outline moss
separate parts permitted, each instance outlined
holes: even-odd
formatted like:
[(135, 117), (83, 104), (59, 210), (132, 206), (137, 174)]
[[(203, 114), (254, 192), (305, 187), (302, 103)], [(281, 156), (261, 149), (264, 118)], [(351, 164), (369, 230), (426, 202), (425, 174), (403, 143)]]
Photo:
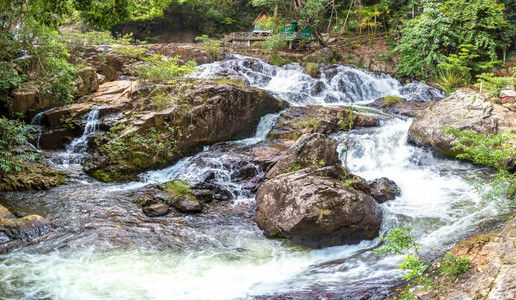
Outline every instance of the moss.
[(309, 75), (314, 78), (316, 78), (318, 73), (319, 73), (319, 67), (317, 63), (308, 63), (305, 68), (305, 72)]
[(241, 79), (223, 78), (218, 78), (220, 79), (212, 79), (211, 81), (215, 82), (219, 84), (227, 84), (240, 87), (246, 87)]
[(385, 102), (383, 106), (384, 107), (389, 107), (393, 105), (394, 104), (401, 104), (402, 102), (401, 98), (394, 96), (386, 96), (385, 98)]
[(164, 191), (171, 196), (169, 199), (170, 204), (179, 200), (183, 199), (190, 200), (194, 200), (196, 199), (191, 189), (189, 184), (185, 181), (178, 180), (174, 180), (168, 182), (164, 184)]
[(279, 232), (271, 232), (269, 235), (270, 238), (279, 238), (284, 239), (285, 237), (284, 235)]

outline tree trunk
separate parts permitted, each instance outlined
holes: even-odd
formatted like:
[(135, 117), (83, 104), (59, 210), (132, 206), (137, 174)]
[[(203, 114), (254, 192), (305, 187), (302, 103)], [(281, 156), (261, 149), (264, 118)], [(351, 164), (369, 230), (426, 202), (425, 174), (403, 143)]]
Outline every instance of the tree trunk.
[(274, 8), (274, 10), (273, 17), (277, 17), (278, 11), (278, 4), (276, 4)]
[(325, 41), (323, 39), (321, 34), (317, 28), (313, 28), (312, 30), (315, 37), (320, 46), (326, 47), (327, 45)]

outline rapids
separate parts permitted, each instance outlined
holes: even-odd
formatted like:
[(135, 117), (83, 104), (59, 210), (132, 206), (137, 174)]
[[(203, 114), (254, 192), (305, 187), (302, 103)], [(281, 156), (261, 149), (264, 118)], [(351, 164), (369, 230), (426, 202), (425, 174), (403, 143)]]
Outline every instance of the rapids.
[[(56, 229), (36, 243), (0, 256), (0, 299), (246, 299), (288, 294), (297, 299), (322, 297), (354, 299), (386, 297), (399, 282), (401, 273), (396, 267), (402, 258), (392, 255), (378, 257), (372, 250), (379, 246), (379, 240), (365, 241), (357, 245), (332, 247), (319, 250), (303, 248), (288, 241), (265, 238), (254, 223), (254, 195), (239, 182), (234, 164), (244, 162), (261, 172), (260, 167), (247, 160), (245, 148), (264, 140), (279, 115), (267, 115), (261, 120), (255, 137), (229, 143), (233, 151), (221, 146), (212, 146), (165, 169), (142, 174), (140, 181), (127, 184), (108, 184), (97, 182), (76, 170), (74, 183), (47, 191), (0, 193), (0, 203), (15, 211), (40, 214), (53, 221)], [(486, 175), (488, 171), (470, 164), (441, 158), (427, 150), (407, 144), (407, 131), (412, 120), (390, 117), (382, 120), (381, 127), (355, 130), (350, 134), (351, 144), (347, 165), (351, 171), (369, 180), (385, 176), (395, 181), (402, 190), (401, 196), (380, 206), (384, 213), (382, 234), (399, 225), (411, 225), (425, 256), (434, 257), (441, 254), (462, 238), (479, 230), (499, 224), (506, 214), (504, 210), (477, 196), (468, 183), (469, 178)], [(261, 88), (294, 105), (318, 104), (329, 105), (347, 105), (354, 101), (357, 106), (385, 95), (409, 95), (409, 100), (441, 96), (440, 92), (420, 83), (413, 83), (409, 90), (389, 75), (372, 73), (343, 66), (336, 66), (336, 74), (315, 79), (305, 74), (300, 66), (293, 64), (282, 67), (272, 66), (258, 59), (230, 55), (225, 61), (203, 66), (194, 76), (200, 78), (220, 76), (242, 78), (246, 84)], [(204, 180), (209, 172), (211, 180), (229, 190), (233, 200), (213, 203), (199, 216), (175, 213), (159, 218), (147, 218), (135, 202), (160, 183), (176, 178), (195, 182)], [(87, 135), (94, 131), (98, 117), (94, 112), (83, 120), (92, 126), (83, 136), (73, 141), (62, 155), (75, 154), (84, 155)], [(342, 143), (347, 137), (343, 134), (335, 137)]]

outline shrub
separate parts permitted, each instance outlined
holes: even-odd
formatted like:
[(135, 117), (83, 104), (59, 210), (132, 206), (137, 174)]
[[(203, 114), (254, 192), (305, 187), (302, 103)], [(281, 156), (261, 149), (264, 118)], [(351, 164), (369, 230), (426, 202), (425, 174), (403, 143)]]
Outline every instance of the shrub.
[(35, 154), (21, 154), (17, 155), (13, 153), (14, 147), (24, 143), (26, 140), (28, 133), (23, 123), (13, 120), (9, 120), (3, 117), (0, 120), (0, 174), (15, 173), (21, 171), (28, 166), (27, 161), (35, 160)]
[(204, 49), (210, 56), (216, 59), (220, 59), (221, 57), (221, 41), (219, 40), (213, 40), (206, 35), (201, 35), (203, 36), (197, 37), (194, 39), (197, 41), (202, 41)]
[(287, 46), (287, 41), (283, 39), (282, 35), (276, 34), (266, 38), (265, 40), (260, 42), (256, 42), (255, 45), (259, 45), (264, 53), (271, 53), (278, 50), (283, 48)]
[(179, 65), (179, 57), (166, 57), (162, 55), (153, 55), (149, 57), (143, 58), (143, 63), (134, 67), (133, 70), (142, 80), (157, 81), (166, 81), (180, 78), (194, 71), (196, 66), (196, 62), (192, 60), (187, 61), (184, 65)]
[(404, 226), (402, 227), (394, 228), (384, 237), (380, 240), (387, 242), (387, 244), (375, 250), (376, 253), (380, 255), (388, 253), (403, 254), (413, 249), (418, 250), (419, 246), (416, 242), (416, 238), (410, 234), (411, 228), (410, 226)]
[(442, 259), (441, 272), (442, 274), (451, 276), (452, 278), (456, 278), (456, 276), (462, 274), (466, 272), (470, 269), (471, 265), (469, 258), (465, 257), (458, 257), (451, 253), (447, 253)]
[(402, 102), (401, 98), (394, 96), (386, 96), (385, 99), (384, 107), (389, 107), (394, 104), (401, 104)]
[(316, 78), (318, 73), (319, 73), (319, 67), (317, 63), (308, 63), (305, 68), (305, 72), (309, 75), (314, 78)]
[(477, 87), (482, 87), (482, 91), (490, 95), (494, 96), (498, 96), (503, 89), (507, 86), (516, 84), (516, 80), (515, 76), (516, 72), (516, 68), (515, 67), (513, 77), (497, 77), (493, 75), (495, 74), (489, 73), (484, 73), (477, 76), (477, 83), (474, 85)]

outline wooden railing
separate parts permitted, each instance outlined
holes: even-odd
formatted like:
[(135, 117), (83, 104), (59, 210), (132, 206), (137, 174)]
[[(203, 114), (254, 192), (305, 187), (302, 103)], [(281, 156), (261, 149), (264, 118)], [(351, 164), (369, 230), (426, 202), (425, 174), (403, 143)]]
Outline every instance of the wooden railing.
[[(228, 39), (241, 40), (263, 40), (268, 37), (275, 35), (271, 32), (233, 32), (227, 36)], [(294, 32), (285, 32), (281, 34), (284, 39), (314, 39), (313, 35), (308, 33)]]

